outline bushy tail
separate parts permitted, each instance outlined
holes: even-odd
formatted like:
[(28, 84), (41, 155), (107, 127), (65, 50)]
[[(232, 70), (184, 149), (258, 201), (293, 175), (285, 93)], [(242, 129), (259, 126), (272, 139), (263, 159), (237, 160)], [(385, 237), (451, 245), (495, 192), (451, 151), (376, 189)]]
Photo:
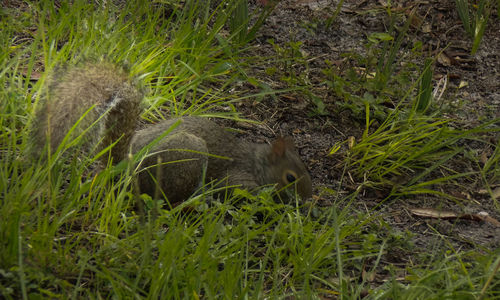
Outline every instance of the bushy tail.
[[(111, 156), (115, 162), (123, 159), (128, 151), (131, 138), (135, 130), (140, 113), (140, 106), (143, 96), (142, 92), (130, 78), (128, 73), (121, 68), (109, 63), (101, 62), (56, 71), (51, 77), (45, 94), (40, 101), (39, 109), (35, 112), (29, 139), (29, 152), (34, 159), (46, 158), (49, 150), (54, 155), (63, 141), (68, 147), (77, 138), (83, 139), (78, 143), (83, 151), (87, 153), (94, 149), (99, 151), (117, 142), (111, 149)], [(107, 164), (107, 155), (105, 160)]]

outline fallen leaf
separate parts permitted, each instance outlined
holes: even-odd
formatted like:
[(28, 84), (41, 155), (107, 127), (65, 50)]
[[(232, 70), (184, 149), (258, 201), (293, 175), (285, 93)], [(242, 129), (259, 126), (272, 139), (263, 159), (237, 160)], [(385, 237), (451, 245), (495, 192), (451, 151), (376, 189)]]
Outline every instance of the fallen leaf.
[(414, 208), (409, 211), (415, 215), (422, 217), (435, 218), (442, 218), (446, 219), (453, 218), (457, 218), (458, 214), (451, 211), (440, 211), (435, 209), (429, 208)]
[(430, 218), (441, 219), (464, 219), (469, 220), (482, 221), (487, 222), (497, 227), (500, 227), (500, 222), (492, 217), (486, 212), (480, 212), (476, 214), (460, 214), (450, 211), (443, 211), (430, 208), (415, 208), (410, 210), (411, 213), (417, 216)]
[(351, 149), (354, 147), (355, 143), (355, 137), (353, 136), (349, 136), (348, 139), (348, 148)]
[(490, 215), (486, 212), (481, 212), (475, 215), (480, 218), (480, 219), (493, 225), (497, 227), (500, 227), (500, 222), (497, 220), (489, 216)]
[(451, 64), (452, 59), (449, 57), (444, 53), (439, 53), (437, 58), (437, 62), (444, 66), (450, 66)]
[(468, 86), (468, 82), (466, 81), (462, 81), (464, 80), (460, 81), (459, 86), (458, 88), (460, 89)]
[(330, 1), (322, 0), (301, 0), (297, 2), (300, 4), (298, 5), (303, 5), (308, 6), (310, 10), (317, 11), (322, 10), (328, 7), (330, 3), (328, 2)]
[(426, 24), (422, 26), (422, 32), (426, 33), (430, 33), (432, 29), (432, 28), (430, 24)]
[(483, 165), (487, 163), (488, 159), (488, 155), (486, 151), (483, 151), (480, 156), (479, 159)]
[(492, 195), (494, 199), (496, 199), (500, 198), (500, 187), (496, 188), (494, 191), (493, 189)]

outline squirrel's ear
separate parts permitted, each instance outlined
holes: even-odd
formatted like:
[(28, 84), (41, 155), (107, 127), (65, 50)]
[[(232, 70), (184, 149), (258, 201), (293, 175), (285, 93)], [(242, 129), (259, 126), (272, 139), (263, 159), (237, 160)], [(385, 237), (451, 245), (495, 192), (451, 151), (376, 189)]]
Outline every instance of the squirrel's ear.
[(289, 150), (293, 150), (294, 148), (294, 144), (293, 140), (289, 137), (278, 137), (277, 139), (272, 142), (272, 154), (276, 156), (280, 157), (284, 156), (287, 149)]

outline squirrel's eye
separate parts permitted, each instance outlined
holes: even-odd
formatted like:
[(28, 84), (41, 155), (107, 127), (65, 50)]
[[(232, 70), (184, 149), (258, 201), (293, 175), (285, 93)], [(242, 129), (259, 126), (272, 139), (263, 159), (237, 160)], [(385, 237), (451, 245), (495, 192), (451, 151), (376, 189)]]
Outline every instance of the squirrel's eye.
[(286, 175), (286, 179), (288, 183), (290, 183), (296, 181), (296, 177), (292, 173), (288, 172)]

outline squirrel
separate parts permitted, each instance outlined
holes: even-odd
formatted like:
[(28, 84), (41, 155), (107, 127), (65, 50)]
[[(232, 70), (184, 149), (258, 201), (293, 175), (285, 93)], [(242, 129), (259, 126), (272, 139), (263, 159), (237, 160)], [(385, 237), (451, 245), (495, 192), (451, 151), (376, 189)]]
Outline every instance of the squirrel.
[(186, 200), (207, 182), (224, 179), (228, 185), (251, 189), (265, 185), (276, 185), (280, 197), (287, 198), (284, 189), (294, 189), (304, 200), (312, 196), (311, 178), (305, 166), (299, 157), (291, 137), (280, 137), (274, 140), (271, 145), (254, 143), (238, 138), (216, 123), (206, 118), (193, 116), (170, 119), (137, 130), (144, 93), (123, 68), (109, 62), (98, 62), (56, 71), (50, 78), (47, 90), (39, 109), (35, 111), (29, 136), (31, 155), (36, 159), (45, 159), (47, 151), (41, 151), (47, 144), (51, 154), (55, 153), (68, 134), (72, 138), (81, 136), (83, 140), (81, 144), (83, 152), (100, 151), (111, 146), (110, 155), (103, 155), (105, 163), (116, 163), (139, 151), (149, 144), (148, 153), (139, 164), (138, 185), (141, 191), (157, 198), (159, 192), (165, 195), (169, 203), (179, 203)]

